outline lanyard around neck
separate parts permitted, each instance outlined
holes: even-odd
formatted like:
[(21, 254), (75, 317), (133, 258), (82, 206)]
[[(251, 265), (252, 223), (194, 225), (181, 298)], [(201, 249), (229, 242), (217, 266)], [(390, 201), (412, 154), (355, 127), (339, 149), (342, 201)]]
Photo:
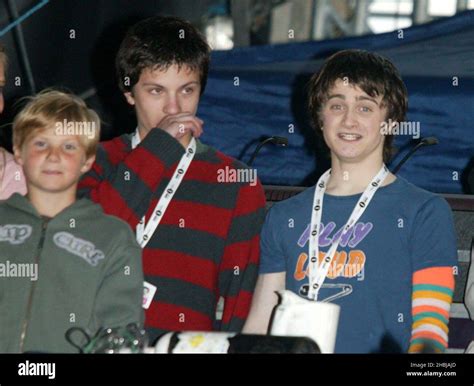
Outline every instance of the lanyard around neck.
[[(147, 224), (145, 224), (145, 216), (143, 216), (136, 229), (137, 231), (137, 241), (143, 249), (149, 241), (156, 230), (168, 207), (173, 197), (180, 185), (193, 159), (196, 152), (196, 142), (193, 136), (175, 171), (153, 211), (153, 213)], [(138, 128), (132, 137), (132, 150), (140, 143)]]
[(313, 201), (310, 230), (309, 247), (309, 286), (308, 297), (313, 300), (317, 300), (320, 289), (326, 277), (333, 258), (343, 235), (353, 227), (365, 211), (374, 195), (389, 173), (389, 171), (384, 164), (381, 169), (369, 184), (359, 199), (342, 231), (336, 239), (334, 239), (328, 251), (325, 255), (318, 267), (319, 247), (319, 235), (321, 224), (323, 205), (323, 198), (331, 172), (331, 168), (320, 177), (316, 186)]

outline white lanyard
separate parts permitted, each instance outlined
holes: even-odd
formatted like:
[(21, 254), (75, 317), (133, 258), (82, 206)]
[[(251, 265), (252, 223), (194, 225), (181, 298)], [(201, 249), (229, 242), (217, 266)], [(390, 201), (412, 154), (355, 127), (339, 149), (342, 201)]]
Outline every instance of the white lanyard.
[(371, 200), (378, 189), (387, 176), (389, 171), (384, 164), (378, 173), (369, 184), (354, 208), (350, 217), (337, 239), (333, 240), (332, 244), (318, 268), (319, 244), (319, 233), (321, 222), (323, 206), (323, 199), (327, 183), (330, 177), (331, 169), (325, 172), (320, 178), (316, 186), (313, 202), (311, 220), (309, 244), (309, 286), (308, 297), (313, 300), (317, 300), (319, 291), (327, 275), (331, 262), (339, 244), (342, 236), (355, 224), (365, 211)]
[[(145, 224), (145, 216), (143, 216), (136, 228), (137, 241), (142, 248), (144, 248), (157, 228), (167, 209), (175, 193), (179, 187), (183, 179), (185, 174), (191, 163), (196, 151), (196, 142), (193, 136), (175, 171), (153, 211), (153, 213), (147, 224)], [(132, 150), (140, 143), (140, 138), (137, 130), (132, 137)]]

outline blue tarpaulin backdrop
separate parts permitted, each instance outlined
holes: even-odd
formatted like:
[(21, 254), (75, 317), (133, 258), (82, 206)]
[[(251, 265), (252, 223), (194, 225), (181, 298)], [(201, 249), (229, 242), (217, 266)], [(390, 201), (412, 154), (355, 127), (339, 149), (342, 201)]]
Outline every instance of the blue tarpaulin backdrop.
[[(407, 121), (420, 122), (420, 137), (435, 136), (440, 140), (439, 145), (422, 149), (400, 170), (400, 175), (423, 188), (439, 193), (463, 193), (462, 181), (465, 177), (468, 166), (472, 166), (474, 153), (474, 11), (468, 11), (451, 18), (386, 34), (312, 42), (267, 46), (260, 46), (213, 52), (210, 75), (206, 91), (201, 100), (199, 115), (205, 122), (203, 141), (247, 163), (260, 138), (273, 135), (286, 136), (290, 145), (283, 149), (270, 144), (263, 148), (254, 164), (263, 183), (275, 185), (296, 185), (311, 186), (329, 165), (328, 160), (309, 125), (306, 113), (307, 100), (305, 86), (311, 75), (320, 68), (325, 58), (340, 49), (356, 48), (374, 51), (391, 59), (400, 71), (409, 91), (409, 109)], [(392, 168), (416, 141), (407, 135), (396, 138), (395, 144), (399, 151), (391, 163)]]

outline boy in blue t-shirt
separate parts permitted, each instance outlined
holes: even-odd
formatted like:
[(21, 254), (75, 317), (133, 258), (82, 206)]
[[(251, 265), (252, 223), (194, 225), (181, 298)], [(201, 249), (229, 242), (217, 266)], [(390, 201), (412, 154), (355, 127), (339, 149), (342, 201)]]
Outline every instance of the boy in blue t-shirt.
[[(359, 50), (344, 50), (330, 57), (310, 81), (309, 106), (313, 124), (331, 152), (331, 172), (324, 173), (317, 185), (288, 200), (274, 205), (269, 212), (261, 236), (261, 258), (260, 273), (250, 314), (244, 329), (248, 333), (266, 333), (271, 313), (277, 302), (275, 291), (286, 289), (306, 298), (338, 304), (341, 308), (335, 348), (336, 353), (411, 352), (442, 352), (447, 347), (449, 311), (454, 287), (453, 267), (456, 263), (456, 241), (451, 211), (445, 199), (419, 188), (389, 172), (383, 164), (390, 159), (392, 140), (391, 129), (404, 120), (407, 108), (407, 91), (398, 71), (391, 62), (379, 55)], [(334, 253), (330, 256), (331, 245)]]

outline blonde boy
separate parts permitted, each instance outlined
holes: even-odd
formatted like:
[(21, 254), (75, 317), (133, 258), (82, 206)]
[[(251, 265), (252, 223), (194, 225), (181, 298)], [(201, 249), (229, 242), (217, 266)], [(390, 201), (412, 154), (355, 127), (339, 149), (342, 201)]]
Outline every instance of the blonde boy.
[[(74, 348), (65, 340), (65, 332), (72, 327), (87, 328), (92, 335), (101, 327), (117, 327), (132, 323), (142, 324), (143, 318), (141, 303), (143, 276), (141, 264), (141, 252), (128, 225), (117, 218), (105, 215), (100, 207), (86, 199), (76, 200), (76, 190), (79, 178), (89, 170), (94, 161), (100, 130), (100, 121), (96, 113), (88, 108), (82, 100), (72, 95), (58, 91), (47, 90), (32, 98), (15, 119), (13, 125), (14, 153), (18, 163), (23, 166), (28, 189), (26, 198), (16, 193), (0, 205), (0, 285), (2, 292), (0, 299), (0, 352), (40, 351), (45, 352), (75, 352)], [(83, 127), (94, 128), (86, 132)]]

